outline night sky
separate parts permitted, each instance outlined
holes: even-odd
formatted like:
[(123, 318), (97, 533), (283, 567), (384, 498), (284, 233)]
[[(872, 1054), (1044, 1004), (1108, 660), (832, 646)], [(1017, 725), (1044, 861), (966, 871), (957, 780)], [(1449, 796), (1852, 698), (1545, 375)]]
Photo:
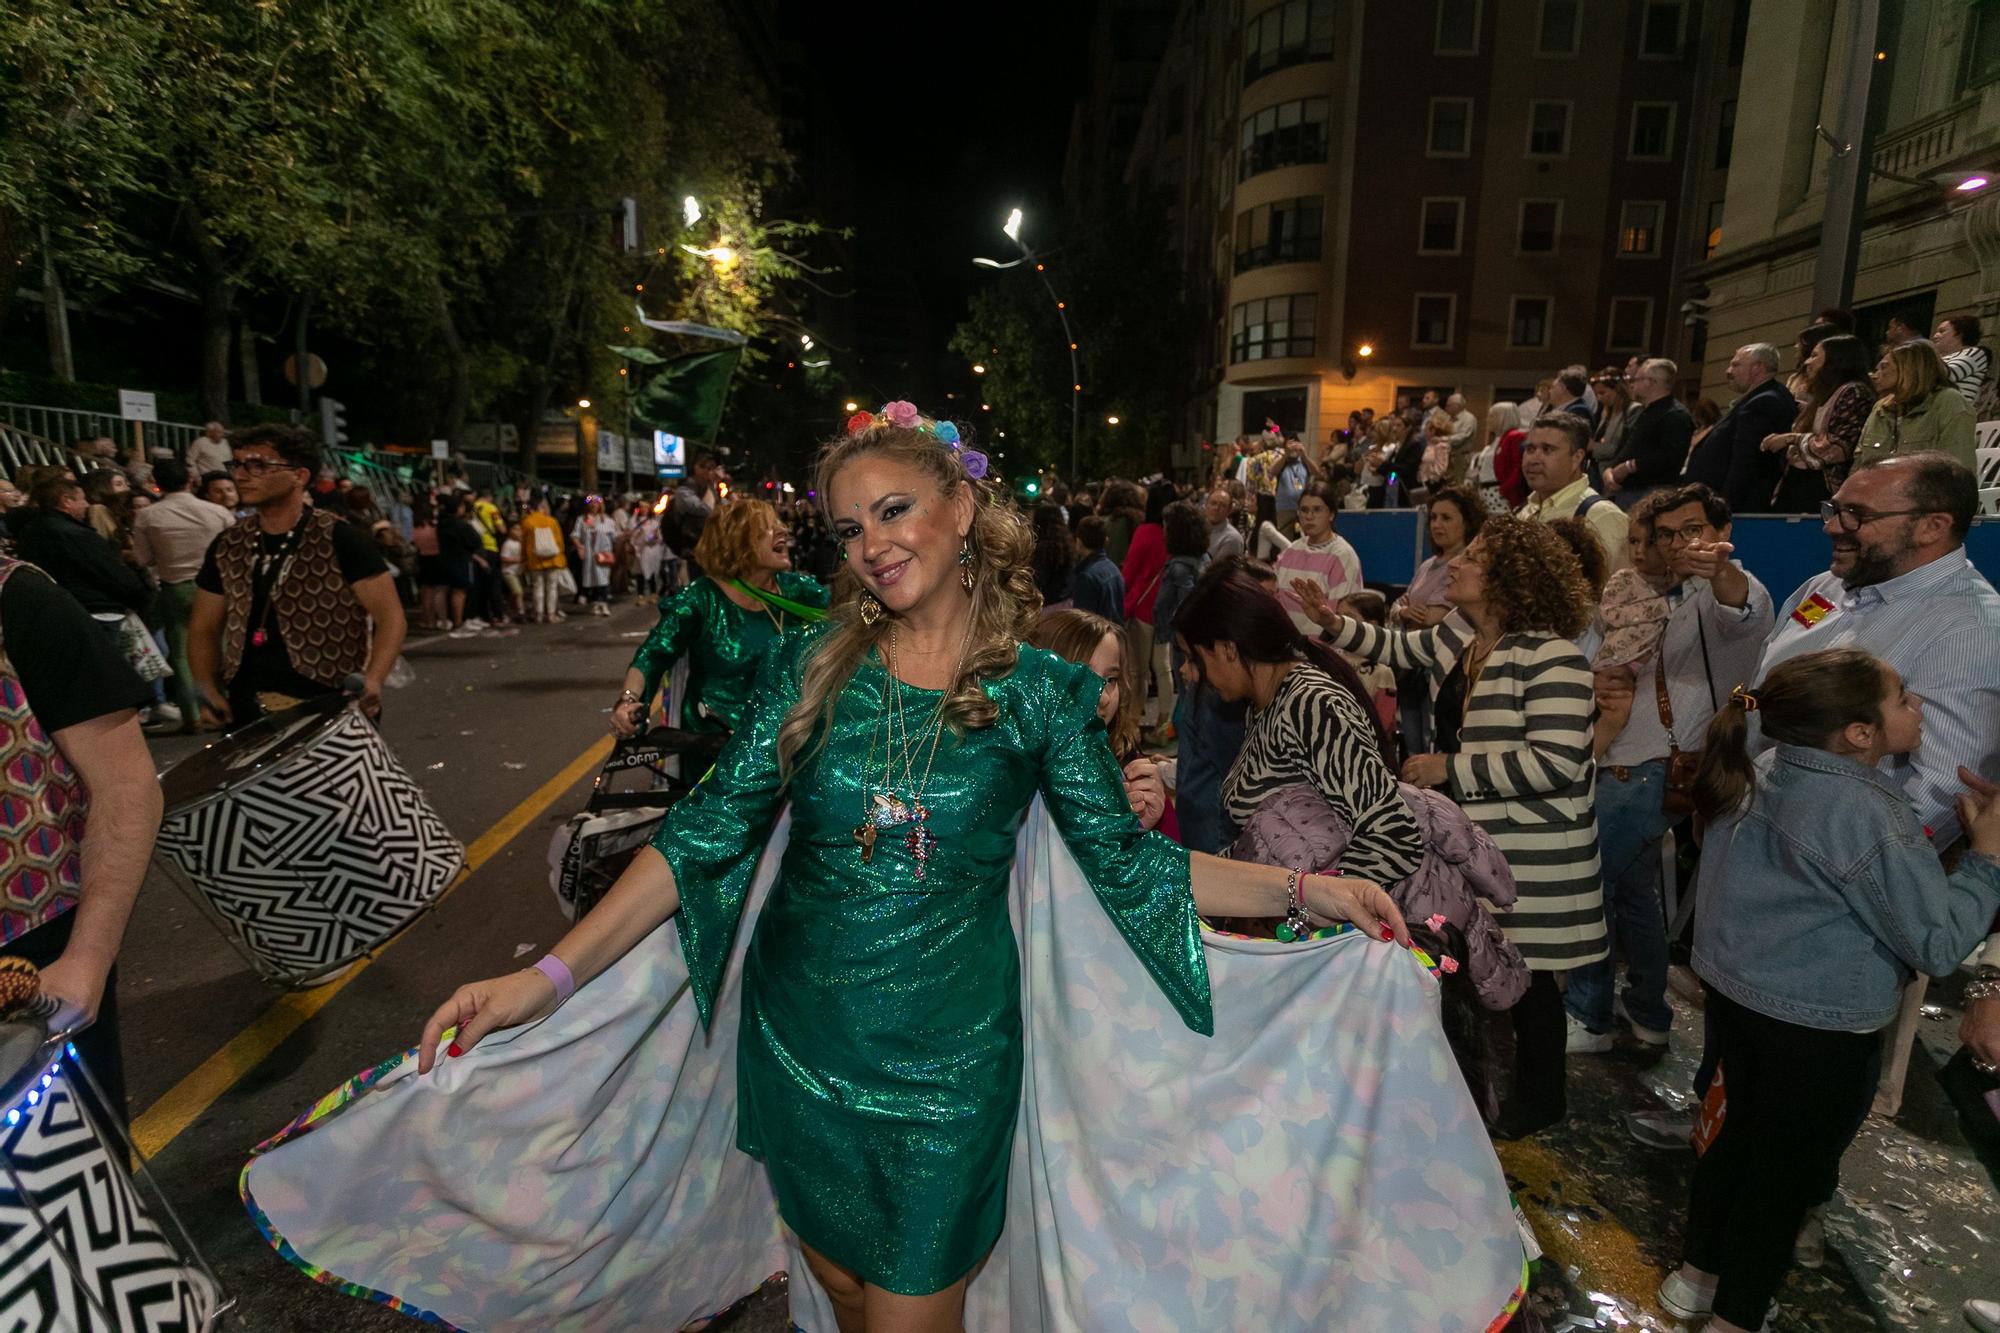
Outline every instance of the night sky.
[(1028, 210), (1027, 237), (1034, 240), (1036, 216), (1056, 207), (1073, 110), (1086, 85), (1091, 0), (1057, 6), (911, 6), (902, 20), (886, 16), (903, 7), (857, 7), (788, 1), (780, 7), (787, 36), (802, 42), (813, 70), (827, 72), (835, 86), (817, 105), (830, 110), (847, 140), (860, 181), (853, 225), (868, 241), (867, 251), (913, 269), (928, 309), (931, 351), (940, 351), (982, 277), (969, 261), (976, 254), (1010, 259), (1015, 252), (999, 229), (1010, 207)]

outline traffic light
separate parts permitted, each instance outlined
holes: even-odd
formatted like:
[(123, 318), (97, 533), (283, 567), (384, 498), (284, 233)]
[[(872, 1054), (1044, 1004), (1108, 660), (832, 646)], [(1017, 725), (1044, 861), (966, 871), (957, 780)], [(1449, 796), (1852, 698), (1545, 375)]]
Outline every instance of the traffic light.
[(349, 440), (343, 402), (323, 396), (319, 399), (320, 419), (320, 433), (323, 443), (330, 448), (344, 447)]

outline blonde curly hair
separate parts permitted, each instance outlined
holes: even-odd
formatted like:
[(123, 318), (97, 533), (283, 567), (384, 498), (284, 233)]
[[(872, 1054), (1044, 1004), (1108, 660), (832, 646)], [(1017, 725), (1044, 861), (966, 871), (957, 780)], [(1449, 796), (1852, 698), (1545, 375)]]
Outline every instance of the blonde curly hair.
[(738, 496), (727, 501), (708, 519), (692, 553), (705, 573), (718, 581), (744, 578), (756, 570), (762, 552), (781, 525), (774, 507), (762, 500)]
[[(924, 418), (917, 426), (900, 427), (882, 422), (826, 443), (817, 462), (815, 490), (829, 519), (832, 481), (845, 466), (865, 456), (887, 457), (917, 469), (933, 481), (945, 501), (969, 487), (975, 515), (969, 536), (974, 582), (970, 639), (961, 674), (948, 690), (943, 715), (955, 733), (984, 728), (998, 721), (998, 707), (982, 689), (982, 681), (1007, 676), (1015, 667), (1020, 643), (1028, 637), (1042, 601), (1030, 565), (1033, 541), (1029, 525), (1000, 485), (968, 476), (960, 453), (923, 428), (935, 424)], [(862, 583), (845, 563), (833, 578), (827, 633), (804, 666), (800, 697), (781, 723), (778, 740), (779, 771), (787, 780), (801, 758), (825, 742), (838, 698), (856, 670), (886, 636), (894, 617), (885, 615), (870, 627), (861, 618)]]

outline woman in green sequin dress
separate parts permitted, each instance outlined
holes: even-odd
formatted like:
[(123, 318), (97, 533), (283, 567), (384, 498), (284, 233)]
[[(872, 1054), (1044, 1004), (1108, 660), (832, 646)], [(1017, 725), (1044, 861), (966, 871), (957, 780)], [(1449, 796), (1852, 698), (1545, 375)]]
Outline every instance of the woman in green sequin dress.
[[(604, 900), (551, 951), (583, 986), (674, 912), (695, 1000), (707, 1022), (755, 869), (784, 806), (793, 818), (776, 882), (755, 924), (743, 975), (738, 1058), (738, 1147), (765, 1161), (784, 1222), (798, 1235), (844, 1331), (959, 1329), (966, 1279), (999, 1237), (1022, 1066), (1018, 960), (1006, 902), (1018, 827), (1038, 794), (1105, 910), (1191, 1029), (1211, 1031), (1210, 999), (1197, 915), (1284, 916), (1294, 906), (1287, 872), (1190, 853), (1138, 826), (1096, 708), (1103, 683), (1085, 668), (1020, 645), (1037, 611), (1026, 525), (949, 427), (894, 402), (877, 415), (859, 417), (822, 458), (819, 489), (846, 554), (841, 596), (826, 624), (785, 638), (763, 663), (748, 717), (695, 793), (673, 808), (648, 856), (642, 852)], [(456, 1052), (553, 1009), (557, 995), (544, 973), (533, 969), (461, 988), (429, 1021), (420, 1049), (419, 1070), (432, 1068), (443, 1031), (457, 1025)], [(1305, 876), (1298, 910), (1408, 942), (1399, 915), (1380, 887), (1363, 881)]]
[(791, 535), (768, 502), (744, 498), (726, 502), (706, 523), (694, 554), (705, 574), (660, 600), (660, 620), (636, 653), (625, 677), (624, 692), (611, 714), (612, 730), (623, 737), (636, 734), (650, 711), (652, 699), (674, 664), (685, 656), (689, 669), (678, 723), (684, 731), (721, 734), (738, 729), (746, 719), (758, 663), (784, 631), (805, 622), (799, 608), (817, 614), (827, 607), (827, 590), (816, 578), (791, 571)]

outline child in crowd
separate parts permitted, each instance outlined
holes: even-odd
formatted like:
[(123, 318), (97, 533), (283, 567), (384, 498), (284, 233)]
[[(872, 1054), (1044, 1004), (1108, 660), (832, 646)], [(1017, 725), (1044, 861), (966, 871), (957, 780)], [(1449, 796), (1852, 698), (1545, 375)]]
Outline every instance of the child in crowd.
[(1029, 635), (1029, 644), (1088, 667), (1106, 682), (1097, 708), (1115, 755), (1123, 766), (1128, 799), (1142, 826), (1178, 839), (1179, 829), (1160, 764), (1142, 750), (1138, 690), (1144, 686), (1126, 632), (1106, 619), (1086, 611), (1069, 608), (1041, 613)]
[[(1883, 662), (1858, 650), (1833, 648), (1778, 665), (1753, 693), (1739, 689), (1710, 725), (1694, 795), (1697, 814), (1708, 826), (1701, 859), (1693, 967), (1707, 987), (1708, 1054), (1723, 1101), (1721, 1126), (1698, 1163), (1691, 1191), (1683, 1264), (1660, 1288), (1661, 1307), (1684, 1321), (1711, 1314), (1716, 1333), (1758, 1329), (1792, 1257), (1795, 1235), (1808, 1209), (1831, 1192), (1842, 1156), (1868, 1112), (1876, 1088), (1882, 1029), (1896, 1020), (1902, 988), (1916, 970), (1947, 975), (1986, 932), (2000, 907), (2000, 789), (1959, 770), (1969, 789), (1957, 802), (1971, 850), (1949, 876), (1898, 786), (1877, 769), (1882, 759), (1915, 751), (1921, 740), (1921, 702)], [(1747, 750), (1752, 711), (1775, 750), (1753, 762)]]
[(517, 520), (508, 522), (500, 549), (501, 574), (507, 606), (507, 614), (514, 619), (524, 619), (524, 609), (522, 524)]

